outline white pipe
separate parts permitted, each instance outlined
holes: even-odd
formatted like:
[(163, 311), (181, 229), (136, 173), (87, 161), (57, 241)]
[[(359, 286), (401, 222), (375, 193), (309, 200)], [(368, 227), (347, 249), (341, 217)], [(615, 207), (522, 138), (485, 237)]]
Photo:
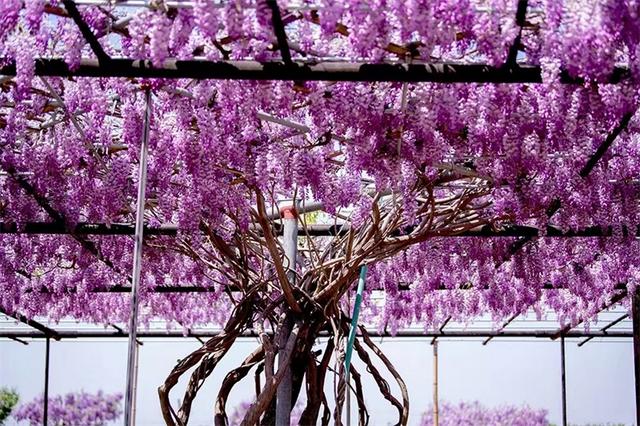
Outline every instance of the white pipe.
[[(285, 265), (287, 269), (287, 278), (292, 286), (295, 286), (298, 236), (298, 218), (296, 210), (292, 206), (288, 206), (283, 215), (283, 243), (285, 255)], [(278, 358), (278, 370), (286, 369), (284, 376), (277, 389), (276, 400), (276, 426), (290, 426), (290, 421), (292, 405), (292, 373), (290, 365), (285, 364), (285, 360), (279, 353)], [(287, 316), (282, 325), (284, 330), (280, 343), (280, 351), (284, 351), (284, 345), (289, 339), (293, 325), (292, 319)]]
[(135, 426), (134, 414), (136, 373), (137, 369), (137, 356), (138, 346), (136, 338), (137, 333), (139, 298), (138, 292), (140, 284), (142, 258), (145, 198), (148, 147), (151, 113), (151, 94), (148, 88), (146, 94), (146, 108), (144, 122), (144, 131), (140, 154), (138, 190), (136, 216), (133, 269), (131, 297), (131, 310), (129, 326), (129, 334), (126, 395), (125, 402), (125, 426)]

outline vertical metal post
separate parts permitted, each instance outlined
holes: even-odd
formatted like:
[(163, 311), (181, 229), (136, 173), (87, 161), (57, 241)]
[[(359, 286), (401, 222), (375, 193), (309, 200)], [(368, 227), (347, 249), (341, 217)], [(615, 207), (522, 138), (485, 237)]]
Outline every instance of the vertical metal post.
[(347, 426), (350, 426), (351, 417), (350, 406), (350, 366), (355, 339), (357, 331), (357, 326), (362, 298), (365, 285), (367, 270), (367, 265), (361, 265), (358, 285), (354, 305), (349, 336), (348, 339), (345, 356), (345, 375), (347, 398)]
[[(294, 206), (290, 206), (282, 209), (283, 225), (283, 244), (285, 255), (285, 262), (287, 269), (287, 277), (292, 286), (295, 285), (296, 277), (297, 245), (298, 241), (298, 217)], [(278, 369), (286, 368), (287, 370), (277, 390), (276, 401), (276, 426), (290, 426), (290, 421), (292, 390), (292, 372), (289, 366), (285, 365), (284, 359), (278, 355)], [(286, 319), (282, 325), (285, 329), (283, 336), (282, 342), (286, 342), (290, 333), (289, 332), (293, 325), (290, 319)]]
[(433, 387), (433, 426), (439, 426), (439, 407), (438, 384), (438, 342), (435, 338), (432, 344), (433, 348), (433, 372), (434, 376)]
[(131, 414), (132, 419), (136, 419), (137, 405), (137, 391), (138, 383), (139, 359), (140, 349), (141, 343), (137, 343), (135, 354), (135, 365), (134, 380), (132, 396), (133, 397), (132, 406), (132, 416)]
[(562, 422), (563, 426), (567, 426), (567, 411), (566, 388), (566, 381), (565, 358), (565, 338), (563, 334), (560, 341), (561, 347), (561, 373), (562, 395)]
[(361, 266), (358, 285), (356, 295), (353, 312), (350, 331), (345, 356), (345, 366), (347, 376), (349, 372), (354, 343), (357, 331), (357, 326), (362, 298), (366, 279), (367, 270), (368, 268), (366, 264)]
[(136, 337), (137, 333), (138, 306), (139, 302), (138, 297), (138, 293), (140, 282), (143, 240), (144, 215), (147, 163), (148, 144), (150, 127), (151, 111), (151, 94), (148, 88), (145, 93), (146, 103), (146, 108), (144, 122), (143, 139), (141, 144), (137, 201), (135, 232), (134, 253), (131, 299), (131, 311), (129, 325), (128, 358), (127, 369), (127, 385), (125, 401), (125, 426), (135, 426), (134, 408), (135, 398), (134, 399), (137, 367), (137, 341)]
[(632, 312), (633, 334), (634, 371), (635, 373), (635, 390), (636, 412), (636, 424), (640, 426), (640, 289), (636, 289), (632, 298)]
[(349, 385), (350, 381), (350, 372), (347, 372), (345, 381), (346, 385), (346, 426), (351, 426), (351, 389)]
[(50, 337), (47, 335), (45, 343), (45, 372), (44, 393), (43, 422), (44, 426), (48, 426), (48, 414), (49, 392), (49, 381), (50, 359)]

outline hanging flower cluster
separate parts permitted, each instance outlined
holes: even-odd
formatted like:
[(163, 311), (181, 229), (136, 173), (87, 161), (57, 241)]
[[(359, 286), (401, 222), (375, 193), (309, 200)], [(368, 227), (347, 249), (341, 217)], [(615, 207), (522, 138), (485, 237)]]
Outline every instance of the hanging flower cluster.
[[(458, 403), (440, 402), (439, 407), (438, 425), (447, 426), (473, 426), (477, 425), (494, 426), (545, 426), (549, 424), (546, 410), (533, 409), (527, 406), (504, 406), (489, 408), (475, 401), (473, 402), (462, 402)], [(429, 426), (434, 424), (433, 415), (433, 410), (428, 410), (423, 416), (421, 422), (421, 426)]]
[[(100, 391), (94, 394), (81, 391), (49, 398), (48, 411), (48, 423), (55, 426), (72, 425), (104, 426), (118, 419), (122, 413), (121, 402), (122, 394), (105, 394)], [(19, 422), (27, 422), (31, 425), (39, 425), (43, 423), (43, 397), (36, 397), (33, 401), (20, 405), (12, 416)]]
[[(146, 218), (149, 225), (178, 224), (180, 237), (150, 237), (144, 251), (141, 318), (163, 317), (187, 327), (201, 323), (223, 323), (232, 307), (225, 294), (234, 287), (228, 272), (211, 264), (220, 253), (210, 246), (210, 229), (226, 242), (254, 228), (255, 190), (267, 195), (268, 203), (291, 198), (322, 202), (328, 214), (348, 217), (355, 228), (370, 217), (376, 191), (402, 198), (402, 217), (409, 227), (420, 222), (414, 189), (417, 181), (431, 185), (434, 198), (445, 199), (479, 189), (488, 193), (464, 209), (495, 229), (511, 224), (544, 228), (548, 223), (564, 231), (610, 226), (615, 238), (558, 240), (541, 237), (513, 255), (509, 251), (514, 239), (430, 239), (372, 265), (369, 290), (386, 290), (384, 307), (369, 301), (370, 322), (396, 328), (416, 321), (432, 327), (451, 315), (459, 319), (489, 312), (496, 320), (530, 308), (556, 310), (567, 324), (594, 314), (622, 289), (633, 290), (638, 280), (634, 234), (640, 219), (638, 178), (640, 174), (637, 67), (637, 5), (629, 0), (611, 3), (530, 1), (522, 28), (516, 22), (517, 1), (465, 2), (443, 0), (428, 3), (381, 0), (373, 2), (329, 1), (280, 6), (294, 60), (340, 57), (344, 60), (487, 63), (501, 68), (517, 38), (518, 65), (542, 66), (542, 84), (402, 84), (256, 82), (36, 77), (36, 58), (61, 57), (72, 70), (94, 54), (60, 2), (8, 1), (0, 5), (0, 49), (4, 64), (16, 64), (16, 79), (0, 79), (0, 222), (22, 225), (31, 222), (133, 223), (145, 88), (153, 89)], [(133, 243), (129, 237), (2, 235), (0, 306), (30, 316), (46, 314), (54, 320), (66, 316), (102, 323), (127, 319), (129, 296), (103, 292), (128, 285)], [(198, 0), (193, 8), (144, 8), (80, 7), (81, 15), (108, 55), (150, 60), (149, 66), (160, 67), (173, 58), (280, 60), (269, 7), (263, 2)], [(156, 286), (205, 286), (200, 294), (153, 293)], [(275, 275), (272, 267), (252, 259), (249, 265), (267, 281)], [(615, 133), (612, 144), (591, 168), (586, 168), (601, 145)], [(618, 65), (629, 70), (617, 84), (608, 84)], [(309, 260), (299, 272), (311, 270)]]

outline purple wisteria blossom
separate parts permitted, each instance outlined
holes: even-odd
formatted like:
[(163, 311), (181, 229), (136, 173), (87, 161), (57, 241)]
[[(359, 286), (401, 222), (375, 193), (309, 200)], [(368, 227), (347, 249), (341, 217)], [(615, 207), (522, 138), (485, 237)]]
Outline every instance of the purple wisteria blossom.
[[(440, 402), (439, 407), (439, 426), (547, 426), (549, 423), (547, 419), (547, 411), (540, 409), (534, 409), (527, 406), (514, 406), (506, 405), (490, 408), (476, 401), (472, 402), (462, 402), (456, 403), (444, 402)], [(433, 409), (426, 411), (421, 420), (421, 426), (431, 426), (434, 424), (433, 419)]]
[[(101, 391), (95, 394), (83, 392), (70, 393), (49, 398), (48, 413), (48, 421), (51, 426), (70, 426), (74, 425), (93, 426), (104, 426), (121, 417), (122, 411), (121, 403), (123, 398), (122, 394), (105, 394)], [(26, 422), (33, 426), (43, 424), (43, 397), (39, 396), (30, 402), (20, 405), (12, 416), (19, 422)]]

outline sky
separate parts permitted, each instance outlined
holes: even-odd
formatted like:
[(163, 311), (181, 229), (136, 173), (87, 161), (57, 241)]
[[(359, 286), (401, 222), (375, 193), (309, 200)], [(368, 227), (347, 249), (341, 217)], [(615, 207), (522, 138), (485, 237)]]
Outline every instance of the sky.
[[(561, 425), (561, 395), (560, 342), (540, 339), (520, 340), (495, 339), (485, 346), (478, 340), (441, 339), (439, 343), (439, 399), (456, 402), (477, 400), (488, 406), (527, 404), (532, 407), (548, 409), (550, 422)], [(630, 339), (599, 341), (595, 339), (580, 348), (576, 343), (580, 340), (566, 339), (566, 354), (568, 418), (571, 424), (601, 423), (634, 424), (634, 397), (632, 344)], [(85, 339), (51, 342), (50, 395), (82, 390), (89, 391), (124, 392), (126, 373), (127, 343), (125, 339)], [(140, 353), (137, 426), (163, 425), (156, 390), (178, 359), (200, 346), (196, 339), (146, 339)], [(421, 413), (427, 409), (433, 398), (433, 359), (430, 338), (383, 338), (380, 346), (394, 363), (407, 384), (410, 398), (410, 425), (418, 424)], [(26, 345), (0, 338), (0, 386), (14, 387), (25, 401), (30, 400), (43, 391), (44, 365), (44, 341), (35, 340)], [(195, 400), (190, 425), (197, 426), (212, 424), (213, 401), (225, 373), (240, 363), (256, 346), (254, 338), (242, 338), (232, 349), (206, 383)], [(370, 411), (372, 426), (394, 423), (396, 412), (379, 394), (373, 380), (364, 380), (364, 391)], [(251, 374), (231, 394), (227, 409), (251, 397), (254, 388)], [(174, 391), (172, 401), (179, 399), (179, 393)], [(393, 387), (395, 394), (399, 395), (397, 387)]]

